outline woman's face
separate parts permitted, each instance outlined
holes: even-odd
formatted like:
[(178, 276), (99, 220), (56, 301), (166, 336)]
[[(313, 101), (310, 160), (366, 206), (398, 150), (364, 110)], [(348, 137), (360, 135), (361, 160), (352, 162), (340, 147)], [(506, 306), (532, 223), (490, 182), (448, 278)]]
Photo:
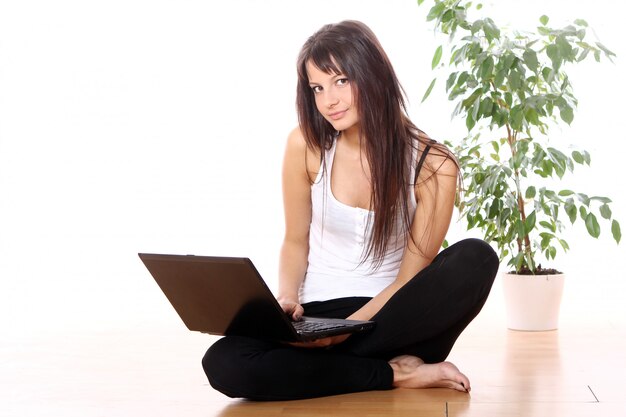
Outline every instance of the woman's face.
[(333, 73), (329, 74), (319, 69), (310, 60), (307, 64), (307, 72), (310, 86), (314, 94), (316, 106), (318, 110), (327, 121), (338, 131), (344, 131), (358, 127), (359, 119), (356, 103), (354, 101), (353, 87), (350, 81), (345, 75)]

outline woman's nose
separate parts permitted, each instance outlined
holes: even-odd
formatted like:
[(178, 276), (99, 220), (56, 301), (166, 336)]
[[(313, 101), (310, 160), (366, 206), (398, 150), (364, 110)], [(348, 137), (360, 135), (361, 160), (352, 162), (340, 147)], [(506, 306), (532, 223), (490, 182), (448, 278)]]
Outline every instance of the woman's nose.
[(339, 101), (338, 96), (332, 92), (332, 90), (326, 92), (325, 97), (325, 104), (327, 108), (331, 108), (335, 106)]

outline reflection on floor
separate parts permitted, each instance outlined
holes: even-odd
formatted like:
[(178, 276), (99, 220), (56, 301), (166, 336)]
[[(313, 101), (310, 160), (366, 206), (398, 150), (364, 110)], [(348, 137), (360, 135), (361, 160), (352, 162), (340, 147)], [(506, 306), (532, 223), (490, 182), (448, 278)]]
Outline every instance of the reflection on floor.
[(0, 416), (174, 416), (273, 416), (282, 415), (305, 416), (436, 416), (572, 416), (626, 415), (624, 374), (626, 370), (626, 313), (621, 303), (609, 303), (602, 294), (590, 295), (585, 304), (575, 305), (585, 298), (583, 292), (565, 303), (559, 331), (545, 332), (520, 332), (507, 330), (504, 323), (502, 303), (498, 295), (493, 296), (479, 317), (460, 338), (450, 358), (472, 381), (472, 394), (468, 395), (443, 389), (381, 391), (288, 402), (257, 403), (230, 399), (214, 391), (208, 384), (200, 366), (200, 360), (205, 350), (216, 337), (188, 332), (176, 318), (166, 323), (135, 325), (131, 323), (106, 330), (27, 331), (0, 335)]

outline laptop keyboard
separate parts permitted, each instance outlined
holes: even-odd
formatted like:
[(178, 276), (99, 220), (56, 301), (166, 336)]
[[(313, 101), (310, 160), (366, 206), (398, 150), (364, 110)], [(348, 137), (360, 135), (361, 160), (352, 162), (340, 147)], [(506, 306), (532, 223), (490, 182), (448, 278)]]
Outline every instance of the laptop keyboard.
[(307, 321), (298, 321), (296, 322), (291, 322), (298, 333), (309, 333), (313, 332), (324, 331), (338, 328), (345, 327), (345, 325), (334, 323), (330, 323)]

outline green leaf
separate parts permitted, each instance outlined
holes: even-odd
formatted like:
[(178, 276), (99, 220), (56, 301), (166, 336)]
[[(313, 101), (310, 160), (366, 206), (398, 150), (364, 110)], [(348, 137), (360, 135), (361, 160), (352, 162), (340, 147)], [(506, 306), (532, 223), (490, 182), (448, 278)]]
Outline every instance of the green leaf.
[(540, 125), (539, 116), (536, 110), (532, 108), (528, 108), (525, 113), (525, 118), (527, 121), (529, 123), (536, 126)]
[(535, 51), (531, 49), (526, 49), (524, 53), (523, 52), (523, 57), (527, 67), (533, 72), (537, 72), (539, 65), (537, 55)]
[(494, 199), (494, 200), (490, 207), (489, 212), (487, 217), (490, 219), (493, 219), (497, 217), (497, 216), (500, 212), (502, 204), (502, 201), (498, 199)]
[(489, 18), (485, 18), (484, 21), (483, 30), (488, 41), (490, 42), (494, 39), (498, 39), (500, 36), (500, 30), (495, 24), (493, 20)]
[(586, 221), (586, 219), (588, 215), (587, 209), (583, 206), (580, 206), (579, 209), (580, 217)]
[(452, 72), (449, 76), (447, 81), (446, 84), (446, 91), (449, 91), (455, 83), (457, 78), (458, 73), (456, 72)]
[(555, 44), (551, 44), (546, 47), (546, 53), (550, 59), (552, 63), (552, 69), (553, 73), (558, 73), (562, 63), (563, 59), (560, 53), (559, 47)]
[(554, 163), (553, 167), (557, 175), (561, 178), (564, 174), (567, 167), (568, 161), (568, 157), (560, 151), (554, 148), (550, 147), (546, 150), (548, 150), (548, 154), (550, 158)]
[(555, 224), (547, 222), (548, 221), (540, 221), (539, 223), (540, 225), (554, 233), (556, 233), (556, 228)]
[(603, 204), (599, 209), (600, 209), (601, 216), (605, 219), (609, 220), (612, 216), (612, 212), (607, 204)]
[(446, 6), (444, 2), (440, 2), (442, 3), (436, 3), (430, 10), (427, 16), (427, 21), (431, 21), (439, 18)]
[(525, 198), (527, 199), (531, 199), (535, 197), (536, 193), (536, 188), (533, 186), (529, 186), (526, 191)]
[(550, 247), (548, 250), (547, 255), (548, 259), (555, 259), (556, 255), (556, 251), (557, 252), (555, 247)]
[(529, 269), (534, 273), (535, 269), (536, 269), (535, 264), (533, 258), (533, 253), (530, 251), (524, 253), (525, 257), (524, 258), (526, 262)]
[(576, 194), (576, 195), (579, 201), (586, 206), (589, 206), (591, 200), (586, 194), (582, 193), (581, 193)]
[(584, 159), (582, 154), (578, 151), (573, 151), (572, 153), (572, 157), (576, 163), (582, 164), (584, 163)]
[(464, 100), (462, 102), (463, 107), (464, 107), (469, 111), (470, 108), (474, 103), (482, 94), (482, 90), (481, 88), (477, 88), (471, 95)]
[(437, 79), (438, 78), (434, 78), (431, 82), (424, 95), (421, 101), (422, 102), (424, 102), (428, 97), (432, 91), (436, 83)]
[(458, 78), (457, 83), (456, 85), (460, 87), (461, 86), (464, 84), (465, 84), (469, 77), (469, 73), (465, 71), (461, 73)]
[(581, 26), (587, 27), (588, 25), (588, 24), (585, 20), (581, 19), (576, 19), (574, 22), (576, 25)]
[(586, 218), (585, 220), (585, 224), (588, 232), (592, 237), (597, 238), (600, 234), (600, 227), (597, 220), (596, 216), (592, 213), (589, 213)]
[(563, 106), (560, 110), (560, 115), (562, 120), (566, 122), (568, 125), (572, 123), (574, 116), (573, 110), (571, 107), (567, 106)]
[(574, 202), (573, 198), (569, 198), (565, 203), (565, 210), (572, 224), (574, 223), (577, 217), (577, 209), (574, 203)]
[(500, 88), (503, 85), (504, 81), (507, 71), (505, 70), (498, 70), (496, 74), (494, 80), (494, 84), (496, 88)]
[(508, 113), (504, 110), (497, 107), (495, 107), (496, 110), (493, 119), (492, 119), (494, 123), (495, 123), (500, 127), (504, 126), (504, 124), (506, 124), (508, 120)]
[(440, 62), (442, 57), (443, 52), (442, 45), (438, 46), (433, 57), (431, 65), (432, 69), (435, 69)]
[(511, 258), (511, 259), (508, 264), (509, 265), (514, 266), (516, 271), (520, 271), (521, 270), (524, 259), (523, 258), (523, 253), (518, 253), (518, 254)]
[(595, 196), (590, 198), (590, 200), (593, 200), (598, 201), (604, 204), (608, 204), (612, 202), (612, 201), (610, 198), (598, 196)]
[(615, 220), (613, 220), (612, 225), (612, 233), (614, 238), (617, 243), (619, 243), (621, 239), (621, 232), (619, 223)]
[(469, 132), (470, 131), (474, 128), (474, 127), (476, 123), (471, 114), (468, 114), (466, 118), (466, 126)]
[(516, 223), (517, 235), (519, 239), (523, 239), (526, 235), (526, 231), (524, 224), (525, 223), (520, 220), (519, 219)]
[(513, 129), (518, 131), (522, 129), (522, 124), (524, 116), (521, 106), (517, 105), (511, 109), (510, 115), (511, 121), (511, 126)]
[(557, 37), (556, 42), (559, 49), (559, 56), (563, 58), (563, 59), (567, 61), (571, 61), (576, 55), (571, 53), (574, 51), (572, 46), (564, 35), (562, 35)]
[(474, 217), (469, 214), (466, 215), (467, 223), (467, 230), (468, 230), (472, 229), (475, 225), (476, 221), (475, 222)]
[[(558, 61), (560, 59), (558, 46), (555, 44), (548, 44), (546, 48), (546, 53), (550, 59), (554, 62), (554, 61)], [(555, 71), (558, 68), (554, 68)]]
[(520, 152), (517, 152), (509, 161), (509, 163), (512, 169), (517, 170), (521, 167), (523, 163), (527, 160), (524, 153)]
[(564, 197), (569, 196), (574, 194), (574, 192), (570, 190), (561, 190), (558, 194), (559, 196), (563, 196)]
[(542, 15), (539, 20), (543, 26), (546, 26), (549, 21), (549, 17), (546, 15)]
[(577, 59), (577, 62), (580, 62), (584, 60), (588, 55), (590, 51), (590, 49), (583, 49), (581, 53)]
[(548, 160), (543, 160), (541, 166), (546, 177), (549, 177), (553, 175), (554, 168), (554, 164), (552, 161)]
[(490, 97), (487, 97), (481, 101), (480, 104), (479, 113), (484, 116), (490, 116), (492, 112), (493, 107), (493, 103)]
[(539, 26), (537, 29), (537, 30), (539, 34), (547, 37), (552, 36), (552, 30), (544, 26)]
[(514, 69), (510, 71), (509, 78), (509, 83), (513, 91), (520, 89), (522, 85), (522, 79), (521, 74), (516, 70)]
[(505, 95), (505, 100), (506, 104), (510, 107), (512, 106), (513, 98), (512, 94), (510, 92), (506, 92)]
[(544, 67), (541, 72), (543, 77), (546, 82), (551, 83), (555, 75), (555, 71), (550, 68), (546, 67)]
[(525, 234), (527, 235), (535, 228), (536, 220), (536, 214), (534, 210), (526, 219), (524, 227), (525, 229)]
[(615, 53), (614, 53), (607, 48), (602, 44), (600, 42), (596, 42), (596, 46), (602, 50), (608, 57), (615, 56)]
[(480, 100), (476, 100), (473, 104), (471, 110), (471, 115), (474, 120), (478, 121), (480, 118), (479, 110), (480, 108)]
[(488, 56), (483, 62), (481, 65), (480, 70), (480, 78), (484, 80), (488, 80), (491, 79), (492, 71), (493, 73), (494, 63), (492, 56)]
[(501, 60), (503, 64), (503, 68), (504, 70), (509, 71), (513, 66), (517, 59), (516, 55), (512, 53), (508, 53), (503, 56)]
[(441, 18), (441, 22), (444, 23), (446, 23), (450, 21), (455, 17), (455, 13), (454, 10), (450, 9), (449, 9), (445, 11)]
[(541, 238), (541, 249), (542, 251), (546, 250), (549, 246), (551, 241), (554, 237), (554, 235), (553, 234), (542, 232), (544, 233), (540, 233)]

